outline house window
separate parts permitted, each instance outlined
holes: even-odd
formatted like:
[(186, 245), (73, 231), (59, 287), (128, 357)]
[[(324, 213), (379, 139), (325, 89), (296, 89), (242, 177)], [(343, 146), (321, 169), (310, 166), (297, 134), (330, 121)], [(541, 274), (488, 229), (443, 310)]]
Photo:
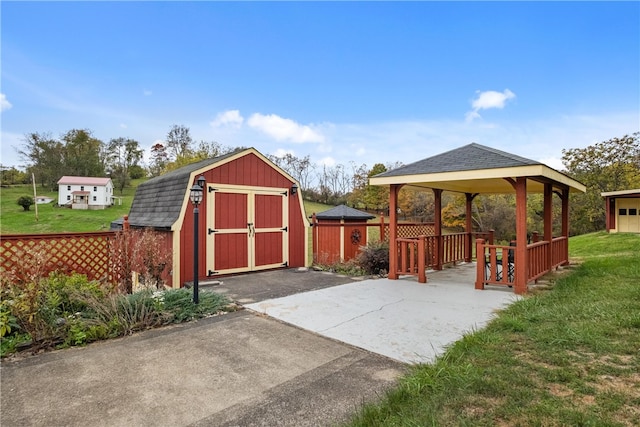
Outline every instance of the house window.
[(97, 192), (97, 186), (94, 186), (93, 189), (94, 192)]
[(623, 208), (619, 209), (619, 215), (622, 216), (626, 216), (627, 214), (627, 210), (628, 209)]
[(84, 186), (81, 186), (80, 189), (80, 191), (84, 191)]
[(97, 196), (93, 196), (93, 200), (94, 202), (97, 201)]
[(635, 208), (630, 208), (628, 212), (630, 216), (631, 215), (637, 215), (637, 209)]
[(71, 190), (71, 186), (69, 184), (67, 187), (68, 192), (69, 191)]
[(68, 202), (71, 198), (71, 196), (69, 195), (67, 195), (67, 200)]

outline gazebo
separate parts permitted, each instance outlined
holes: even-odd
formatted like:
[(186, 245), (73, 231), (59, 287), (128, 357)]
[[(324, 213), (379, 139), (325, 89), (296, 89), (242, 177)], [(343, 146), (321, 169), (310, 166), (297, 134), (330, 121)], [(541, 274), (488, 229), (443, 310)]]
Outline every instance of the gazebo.
[[(478, 144), (474, 143), (371, 177), (370, 185), (389, 186), (390, 248), (389, 279), (397, 279), (401, 275), (417, 275), (420, 282), (426, 282), (425, 266), (430, 262), (438, 269), (445, 263), (456, 260), (455, 253), (462, 253), (465, 261), (471, 262), (474, 240), (471, 217), (473, 199), (480, 194), (516, 194), (516, 242), (511, 246), (495, 245), (480, 238), (475, 240), (477, 265), (476, 289), (484, 289), (485, 285), (498, 285), (513, 286), (516, 293), (521, 294), (526, 293), (528, 284), (554, 268), (568, 263), (569, 205), (569, 192), (586, 192), (585, 186), (564, 174), (536, 161)], [(433, 190), (435, 205), (434, 221), (435, 236), (417, 236), (397, 238), (397, 211), (398, 193), (403, 186), (408, 186)], [(462, 193), (466, 195), (466, 217), (465, 232), (451, 237), (442, 233), (441, 209), (443, 191)], [(542, 193), (544, 197), (544, 229), (542, 240), (527, 244), (527, 193)], [(561, 235), (553, 238), (553, 193), (561, 199)], [(448, 258), (446, 254), (455, 254)]]

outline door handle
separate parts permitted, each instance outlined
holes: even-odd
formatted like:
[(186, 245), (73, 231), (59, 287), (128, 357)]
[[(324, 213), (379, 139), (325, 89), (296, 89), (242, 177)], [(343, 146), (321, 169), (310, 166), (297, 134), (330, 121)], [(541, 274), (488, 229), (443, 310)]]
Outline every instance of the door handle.
[(248, 233), (249, 237), (253, 237), (255, 234), (255, 229), (252, 222), (247, 224), (248, 229)]

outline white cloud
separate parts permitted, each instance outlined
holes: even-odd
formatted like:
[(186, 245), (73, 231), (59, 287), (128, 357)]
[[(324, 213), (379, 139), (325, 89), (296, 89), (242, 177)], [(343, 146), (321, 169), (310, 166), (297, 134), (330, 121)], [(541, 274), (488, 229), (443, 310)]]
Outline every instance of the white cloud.
[(0, 111), (5, 111), (12, 108), (12, 104), (6, 99), (6, 95), (1, 93), (0, 94)]
[(539, 159), (540, 162), (554, 169), (559, 170), (564, 170), (565, 168), (563, 164), (561, 159), (557, 157), (549, 157), (545, 158)]
[(123, 129), (127, 129), (127, 125), (123, 123), (122, 123), (118, 126)]
[(150, 90), (145, 89), (144, 91), (143, 89), (143, 95), (146, 96), (150, 96), (152, 95), (152, 91)]
[(301, 125), (290, 119), (283, 118), (275, 114), (265, 115), (258, 113), (254, 113), (247, 122), (249, 126), (262, 132), (270, 136), (279, 141), (288, 141), (297, 143), (320, 142), (324, 142), (324, 136), (309, 126), (305, 125)]
[(515, 93), (508, 89), (506, 89), (502, 92), (492, 91), (485, 91), (483, 92), (477, 91), (477, 97), (472, 102), (472, 111), (467, 112), (465, 116), (466, 121), (469, 122), (481, 117), (478, 111), (482, 110), (495, 108), (500, 109), (504, 108), (507, 101), (516, 97)]
[(243, 124), (244, 118), (240, 115), (239, 110), (228, 110), (217, 114), (216, 118), (209, 123), (213, 127), (230, 126), (233, 127), (238, 128)]
[(295, 156), (295, 154), (293, 150), (287, 150), (280, 148), (279, 148), (272, 154), (276, 157), (280, 158), (284, 157), (288, 154)]
[(320, 161), (316, 162), (320, 165), (331, 167), (337, 164), (336, 160), (332, 157), (324, 157)]

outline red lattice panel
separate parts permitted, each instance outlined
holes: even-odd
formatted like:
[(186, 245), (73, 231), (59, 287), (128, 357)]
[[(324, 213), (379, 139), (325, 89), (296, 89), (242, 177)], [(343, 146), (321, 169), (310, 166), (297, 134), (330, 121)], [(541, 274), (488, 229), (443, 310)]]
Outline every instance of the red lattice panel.
[[(397, 238), (413, 238), (417, 237), (421, 235), (430, 236), (435, 236), (435, 228), (433, 223), (397, 223)], [(384, 234), (385, 236), (385, 241), (389, 241), (389, 224), (384, 224), (385, 230)]]
[(0, 271), (11, 273), (19, 280), (25, 280), (30, 274), (47, 275), (53, 271), (60, 271), (66, 273), (74, 272), (85, 275), (91, 280), (110, 279), (109, 262), (109, 243), (115, 236), (115, 232), (97, 232), (95, 233), (81, 233), (34, 235), (10, 235), (2, 236), (0, 242)]

